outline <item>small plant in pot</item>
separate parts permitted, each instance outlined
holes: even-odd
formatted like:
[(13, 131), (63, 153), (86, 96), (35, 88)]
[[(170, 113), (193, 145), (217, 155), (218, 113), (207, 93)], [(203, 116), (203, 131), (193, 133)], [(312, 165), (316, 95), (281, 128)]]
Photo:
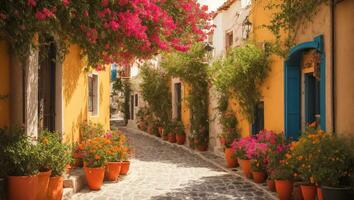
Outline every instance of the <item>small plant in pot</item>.
[(98, 137), (87, 140), (83, 144), (83, 151), (84, 169), (87, 182), (89, 189), (94, 190), (100, 190), (103, 183), (105, 171), (105, 166), (107, 162), (108, 153), (111, 142), (109, 139), (102, 137)]
[(167, 122), (164, 127), (162, 134), (162, 138), (164, 141), (168, 141), (169, 137), (168, 139), (168, 134), (170, 131), (170, 127), (168, 122)]
[(200, 126), (198, 130), (199, 131), (196, 131), (194, 139), (195, 147), (198, 151), (207, 151), (208, 149), (209, 139), (208, 128), (201, 126)]
[(251, 166), (252, 176), (254, 180), (254, 182), (258, 183), (262, 183), (265, 181), (266, 175), (267, 158), (267, 155), (268, 145), (264, 143), (257, 143), (255, 148), (255, 152), (253, 156), (252, 155)]
[(8, 200), (36, 200), (38, 188), (39, 159), (39, 152), (37, 144), (36, 146), (34, 140), (24, 135), (23, 130), (11, 130), (10, 133), (12, 135), (8, 143), (2, 148), (3, 154), (4, 152), (8, 173), (7, 171), (8, 189)]
[(287, 160), (281, 160), (279, 165), (273, 170), (271, 175), (275, 182), (276, 191), (280, 200), (290, 200), (292, 195), (293, 189), (293, 176), (294, 172), (292, 166), (290, 166)]
[(175, 121), (171, 121), (168, 126), (168, 129), (166, 130), (170, 131), (168, 133), (168, 141), (171, 143), (176, 143), (176, 131), (175, 133), (176, 127), (176, 123)]
[(184, 144), (186, 140), (186, 136), (183, 123), (181, 121), (177, 121), (179, 122), (176, 122), (175, 130), (177, 143), (180, 145), (183, 145)]
[(107, 133), (105, 137), (112, 141), (111, 146), (109, 146), (107, 160), (108, 161), (106, 167), (106, 176), (109, 181), (117, 181), (121, 172), (122, 166), (122, 148), (125, 144), (126, 142), (126, 138), (125, 136), (122, 132), (118, 131), (116, 132), (111, 132)]
[(232, 144), (232, 149), (233, 149), (238, 160), (238, 162), (245, 176), (250, 178), (251, 176), (251, 165), (250, 161), (254, 152), (254, 148), (256, 143), (256, 139), (252, 137), (245, 137), (238, 140), (235, 140)]

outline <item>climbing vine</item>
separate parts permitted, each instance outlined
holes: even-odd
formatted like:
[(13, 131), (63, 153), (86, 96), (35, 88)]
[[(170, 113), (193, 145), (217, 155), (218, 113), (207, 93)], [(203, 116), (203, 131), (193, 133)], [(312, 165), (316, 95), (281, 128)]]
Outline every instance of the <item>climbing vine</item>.
[[(273, 33), (276, 38), (276, 41), (273, 46), (276, 53), (281, 56), (286, 57), (290, 49), (295, 45), (295, 41), (296, 35), (300, 26), (305, 22), (310, 20), (316, 13), (321, 5), (328, 2), (328, 0), (289, 0), (277, 1), (269, 0), (269, 3), (266, 9), (273, 10), (277, 11), (274, 13), (270, 23), (264, 26), (267, 28)], [(285, 32), (286, 36), (283, 41), (280, 33)]]
[(148, 104), (149, 108), (154, 115), (158, 120), (162, 122), (166, 122), (171, 119), (171, 110), (172, 106), (171, 101), (171, 93), (169, 87), (169, 78), (166, 73), (149, 65), (146, 65), (141, 68), (142, 83), (139, 85), (142, 91), (142, 95), (144, 99)]
[[(269, 66), (269, 56), (268, 50), (259, 48), (255, 45), (251, 43), (248, 43), (243, 46), (231, 49), (224, 58), (219, 59), (214, 62), (212, 67), (209, 72), (213, 83), (218, 91), (222, 94), (235, 98), (244, 114), (250, 122), (253, 122), (255, 106), (260, 100), (260, 86), (267, 76), (270, 69)], [(221, 105), (222, 111), (226, 113), (227, 107), (225, 107), (225, 100), (222, 100)]]
[(188, 94), (187, 100), (191, 115), (191, 135), (189, 135), (193, 138), (195, 145), (200, 146), (204, 146), (208, 144), (209, 140), (209, 130), (208, 107), (208, 81), (209, 81), (207, 72), (208, 64), (204, 61), (206, 53), (205, 47), (203, 43), (198, 43), (192, 47), (189, 51), (185, 53), (177, 52), (173, 53), (165, 54), (161, 66), (168, 71), (170, 75), (175, 77), (179, 77), (186, 83), (190, 86), (190, 90)]

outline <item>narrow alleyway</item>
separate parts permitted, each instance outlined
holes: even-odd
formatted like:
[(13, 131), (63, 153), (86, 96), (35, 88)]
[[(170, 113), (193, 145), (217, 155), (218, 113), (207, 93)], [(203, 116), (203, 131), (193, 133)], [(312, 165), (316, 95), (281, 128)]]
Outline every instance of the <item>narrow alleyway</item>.
[(245, 182), (243, 179), (224, 172), (195, 155), (182, 149), (165, 144), (149, 137), (145, 136), (138, 132), (130, 130), (125, 130), (126, 134), (135, 153), (132, 163), (130, 173), (125, 177), (121, 177), (119, 183), (105, 183), (101, 191), (91, 191), (85, 189), (73, 196), (73, 200), (137, 200), (150, 199), (154, 200), (167, 199), (196, 199), (205, 200), (209, 199), (222, 200), (240, 199), (245, 200), (263, 200), (270, 199), (266, 194), (249, 183)]

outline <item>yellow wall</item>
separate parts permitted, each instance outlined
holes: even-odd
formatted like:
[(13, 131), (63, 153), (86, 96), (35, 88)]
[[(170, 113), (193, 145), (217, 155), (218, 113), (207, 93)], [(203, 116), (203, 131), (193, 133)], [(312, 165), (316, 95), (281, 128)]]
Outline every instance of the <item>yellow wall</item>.
[(7, 96), (6, 98), (2, 98), (0, 97), (0, 128), (4, 127), (9, 125), (10, 116), (9, 109), (9, 96), (10, 78), (9, 80), (10, 74), (10, 62), (9, 49), (7, 43), (3, 41), (0, 41), (0, 96)]
[(107, 131), (110, 127), (109, 125), (110, 105), (109, 99), (110, 95), (110, 69), (108, 66), (105, 71), (97, 72), (99, 75), (99, 110), (98, 115), (93, 117), (89, 116), (87, 108), (88, 96), (88, 78), (87, 80), (88, 73), (84, 70), (86, 65), (80, 56), (80, 50), (78, 46), (72, 45), (67, 56), (66, 56), (62, 67), (63, 71), (63, 109), (64, 121), (63, 128), (65, 136), (64, 137), (66, 141), (78, 141), (79, 137), (79, 127), (81, 123), (87, 120), (97, 123), (101, 123)]
[(190, 91), (190, 87), (187, 83), (183, 82), (182, 81), (183, 87), (183, 93), (182, 106), (181, 104), (182, 110), (182, 121), (184, 125), (186, 134), (187, 133), (188, 135), (190, 131), (190, 125), (191, 127), (190, 120), (190, 110), (188, 105), (188, 101), (187, 99)]

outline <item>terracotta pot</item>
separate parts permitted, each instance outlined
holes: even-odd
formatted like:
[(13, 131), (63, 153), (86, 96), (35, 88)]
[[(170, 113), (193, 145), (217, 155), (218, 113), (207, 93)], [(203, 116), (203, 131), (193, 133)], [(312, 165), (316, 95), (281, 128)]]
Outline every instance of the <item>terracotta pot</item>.
[(273, 192), (275, 192), (275, 181), (270, 179), (268, 179), (267, 182), (268, 189)]
[(90, 190), (100, 190), (103, 183), (105, 171), (105, 167), (93, 168), (84, 167), (85, 174), (88, 186)]
[(264, 183), (266, 178), (266, 176), (264, 172), (260, 172), (252, 171), (252, 176), (255, 183)]
[(173, 134), (169, 134), (168, 137), (168, 141), (171, 143), (176, 143), (176, 136)]
[(296, 200), (303, 200), (303, 194), (302, 196), (301, 185), (304, 183), (300, 182), (295, 182), (293, 185), (293, 199)]
[(168, 139), (168, 135), (163, 135), (162, 138), (163, 140), (168, 141), (169, 137)]
[(280, 200), (289, 200), (291, 199), (291, 195), (293, 190), (293, 183), (291, 181), (287, 180), (275, 180), (276, 191)]
[(163, 128), (162, 127), (158, 127), (158, 131), (160, 136), (162, 136), (163, 132)]
[(197, 145), (196, 147), (198, 151), (200, 151), (204, 152), (208, 150), (208, 145)]
[(105, 174), (108, 180), (111, 181), (117, 181), (120, 174), (121, 170), (122, 163), (120, 162), (108, 162), (106, 166), (106, 169)]
[(301, 190), (303, 197), (304, 200), (315, 200), (316, 194), (316, 186), (314, 185), (301, 185)]
[(34, 175), (32, 176), (9, 176), (8, 179), (8, 199), (11, 200), (36, 200), (37, 193), (38, 189), (38, 175)]
[(323, 200), (323, 195), (322, 190), (320, 186), (317, 186), (316, 190), (317, 188), (317, 200)]
[(121, 168), (120, 175), (127, 175), (129, 171), (130, 167), (130, 161), (123, 161), (121, 165)]
[(176, 136), (177, 144), (181, 145), (185, 144), (186, 139), (186, 135), (179, 135), (177, 134)]
[(48, 194), (47, 192), (48, 198), (47, 196), (48, 200), (61, 200), (63, 195), (63, 188), (64, 178), (61, 176), (58, 176), (54, 177), (50, 177), (49, 185), (48, 190)]
[(46, 200), (47, 198), (48, 189), (50, 177), (51, 173), (51, 170), (47, 172), (40, 172), (38, 176), (38, 188), (36, 200)]
[(237, 160), (234, 154), (234, 150), (233, 152), (232, 148), (225, 148), (225, 155), (226, 163), (228, 168), (233, 168), (237, 167)]
[(238, 158), (238, 162), (245, 176), (249, 178), (251, 177), (251, 167), (250, 160), (246, 160)]

